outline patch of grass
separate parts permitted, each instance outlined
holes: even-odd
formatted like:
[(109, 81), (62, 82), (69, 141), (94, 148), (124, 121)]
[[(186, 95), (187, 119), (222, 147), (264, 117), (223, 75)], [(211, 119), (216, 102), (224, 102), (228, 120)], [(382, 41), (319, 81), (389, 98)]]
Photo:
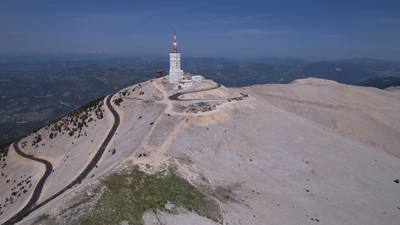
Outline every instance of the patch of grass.
[(240, 187), (240, 184), (238, 183), (225, 187), (217, 186), (213, 192), (216, 198), (218, 198), (221, 202), (225, 203), (230, 202), (239, 203), (239, 202), (236, 198), (235, 194), (232, 191), (232, 189), (237, 189), (235, 188)]
[(74, 203), (72, 203), (69, 207), (64, 209), (59, 212), (59, 215), (63, 215), (66, 211), (74, 209), (90, 201), (93, 197), (94, 196), (89, 196), (85, 193), (87, 192), (83, 192), (74, 198)]
[(192, 162), (191, 158), (184, 154), (183, 153), (180, 157), (176, 157), (176, 159), (178, 159), (181, 163), (189, 165), (192, 165), (193, 164), (193, 160)]
[(37, 218), (35, 222), (33, 223), (37, 223), (41, 221), (47, 220), (50, 216), (47, 214), (43, 214), (38, 217)]
[(187, 107), (177, 104), (173, 104), (173, 108), (172, 111), (180, 113), (185, 111), (187, 108)]
[(195, 212), (201, 216), (210, 218), (216, 221), (220, 221), (221, 217), (217, 203), (200, 192), (186, 180), (178, 176), (171, 170), (167, 173), (161, 172), (151, 175), (145, 173), (139, 170), (137, 165), (130, 173), (122, 174), (113, 174), (101, 182), (107, 189), (97, 204), (94, 212), (85, 215), (79, 222), (79, 224), (117, 224), (124, 220), (129, 221), (129, 224), (143, 224), (142, 215), (147, 211), (151, 211), (156, 212), (156, 209), (171, 212), (164, 207), (168, 202), (173, 204), (177, 207), (181, 207)]

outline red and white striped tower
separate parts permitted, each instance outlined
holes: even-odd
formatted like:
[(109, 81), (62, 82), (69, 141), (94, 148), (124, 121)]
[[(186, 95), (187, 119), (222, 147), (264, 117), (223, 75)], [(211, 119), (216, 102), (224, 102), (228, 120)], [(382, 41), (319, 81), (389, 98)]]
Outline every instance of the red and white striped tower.
[(177, 52), (177, 48), (176, 35), (176, 31), (174, 31), (174, 37), (173, 50), (175, 52)]
[(177, 52), (176, 32), (177, 31), (174, 31), (174, 35), (173, 52), (170, 53), (170, 63), (169, 78), (169, 82), (172, 83), (179, 83), (181, 80), (183, 74), (183, 70), (181, 70), (181, 56), (179, 52)]

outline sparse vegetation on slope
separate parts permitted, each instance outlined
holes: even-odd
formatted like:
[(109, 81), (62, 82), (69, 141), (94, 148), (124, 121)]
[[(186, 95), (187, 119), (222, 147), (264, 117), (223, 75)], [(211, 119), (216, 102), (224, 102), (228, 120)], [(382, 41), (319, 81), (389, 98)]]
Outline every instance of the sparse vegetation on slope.
[(43, 215), (39, 216), (35, 222), (36, 223), (41, 221), (46, 220), (50, 217), (49, 216), (48, 214), (41, 214)]
[(10, 183), (11, 192), (10, 195), (0, 200), (0, 216), (4, 213), (4, 209), (9, 205), (14, 203), (17, 198), (26, 193), (28, 188), (31, 188), (32, 185), (31, 180), (31, 176), (27, 177), (26, 175), (20, 177), (20, 179), (18, 178), (13, 179), (9, 179), (8, 175), (5, 169), (4, 169), (7, 165), (7, 160), (9, 148), (13, 141), (7, 143), (0, 146), (0, 159), (1, 175), (3, 180), (4, 178), (6, 182), (6, 184)]
[[(123, 221), (129, 221), (129, 224), (143, 224), (142, 217), (146, 211), (152, 211), (155, 213), (159, 210), (170, 213), (177, 213), (178, 208), (183, 208), (218, 222), (222, 221), (221, 220), (217, 203), (200, 192), (186, 180), (176, 175), (172, 170), (166, 171), (166, 170), (150, 175), (140, 171), (138, 166), (135, 166), (129, 173), (113, 174), (102, 181), (102, 186), (106, 187), (100, 199), (92, 204), (85, 204), (89, 201), (95, 200), (95, 196), (87, 197), (72, 205), (61, 217), (68, 224), (119, 224)], [(50, 218), (47, 222), (41, 218), (41, 224), (51, 224), (49, 222), (55, 222), (56, 218)], [(76, 213), (70, 213), (79, 207), (79, 212), (86, 212), (77, 217)], [(164, 206), (169, 203), (175, 206), (168, 209)], [(97, 187), (96, 193), (103, 188)]]
[[(102, 182), (107, 186), (107, 190), (97, 205), (98, 209), (93, 213), (87, 216), (82, 220), (80, 224), (93, 224), (93, 222), (100, 224), (109, 224), (114, 223), (119, 220), (127, 220), (134, 224), (142, 224), (141, 220), (143, 213), (149, 210), (154, 210), (159, 209), (163, 211), (169, 211), (164, 207), (168, 202), (173, 204), (178, 207), (182, 207), (206, 217), (211, 218), (215, 221), (219, 221), (220, 217), (218, 207), (214, 201), (205, 196), (189, 183), (185, 180), (179, 177), (171, 171), (166, 174), (161, 172), (151, 175), (146, 174), (135, 167), (129, 174), (114, 174)], [(108, 208), (114, 209), (112, 211), (104, 209)]]
[[(16, 182), (18, 181), (14, 180), (14, 184), (16, 184), (11, 188), (12, 192), (10, 197), (11, 201), (10, 203), (13, 204), (13, 197), (20, 197), (22, 193), (23, 194), (24, 194), (28, 191), (24, 188), (31, 188), (32, 185), (31, 180), (31, 176), (28, 177), (27, 178), (25, 174), (22, 178), (21, 176), (21, 181), (17, 183)], [(3, 200), (0, 204), (0, 211), (4, 206), (5, 208), (8, 204), (7, 205), (8, 198), (6, 198), (4, 202)], [(0, 216), (2, 214), (1, 210), (0, 212)], [(25, 186), (24, 184), (25, 182)]]
[(124, 102), (123, 101), (123, 99), (122, 98), (118, 98), (118, 99), (113, 100), (114, 104), (118, 106), (120, 106), (120, 103)]
[(19, 178), (15, 177), (12, 180), (6, 178), (9, 176), (2, 171), (4, 171), (4, 167), (7, 165), (5, 161), (6, 161), (7, 154), (9, 146), (2, 146), (1, 149), (2, 153), (1, 153), (3, 160), (1, 166), (2, 164), (2, 170), (1, 174), (3, 178), (3, 179), (7, 179), (6, 182), (6, 184), (10, 183), (11, 192), (9, 196), (4, 198), (0, 202), (0, 216), (4, 213), (4, 209), (11, 204), (12, 204), (22, 195), (26, 193), (27, 193), (27, 189), (31, 188), (32, 186), (31, 176), (24, 175)]
[(18, 140), (16, 139), (0, 145), (0, 161), (5, 161), (4, 156), (5, 158), (8, 154), (9, 148), (14, 141)]
[[(64, 134), (64, 132), (69, 134), (70, 136), (74, 136), (77, 131), (79, 133), (77, 138), (86, 134), (81, 134), (82, 129), (84, 126), (88, 127), (88, 123), (93, 121), (92, 114), (93, 112), (98, 120), (103, 119), (103, 111), (101, 108), (104, 104), (104, 97), (100, 98), (90, 102), (84, 106), (76, 110), (57, 120), (56, 120), (45, 126), (46, 130), (50, 131), (49, 138), (52, 139), (56, 137)], [(40, 140), (35, 142), (36, 144), (41, 140), (40, 135), (35, 136), (35, 140)], [(68, 125), (74, 125), (71, 127)], [(34, 145), (34, 143), (31, 144)]]

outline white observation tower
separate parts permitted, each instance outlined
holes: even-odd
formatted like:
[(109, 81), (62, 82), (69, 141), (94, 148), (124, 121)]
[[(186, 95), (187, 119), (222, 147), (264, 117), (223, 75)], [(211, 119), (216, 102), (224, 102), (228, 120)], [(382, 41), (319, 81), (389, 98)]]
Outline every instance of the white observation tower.
[(169, 83), (179, 83), (183, 74), (183, 70), (181, 70), (181, 57), (179, 52), (177, 52), (176, 32), (177, 31), (174, 31), (174, 35), (173, 52), (170, 53), (170, 62), (169, 79)]

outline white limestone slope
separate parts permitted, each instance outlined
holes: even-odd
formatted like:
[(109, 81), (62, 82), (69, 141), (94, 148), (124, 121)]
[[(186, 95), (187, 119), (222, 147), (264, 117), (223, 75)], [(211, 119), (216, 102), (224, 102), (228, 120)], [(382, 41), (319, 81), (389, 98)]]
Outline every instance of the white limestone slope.
[(309, 224), (318, 220), (324, 224), (397, 224), (400, 219), (400, 197), (399, 193), (400, 185), (392, 181), (399, 178), (400, 170), (400, 160), (365, 144), (315, 123), (252, 98), (248, 100), (229, 105), (226, 109), (215, 114), (190, 118), (182, 127), (167, 152), (168, 156), (175, 158), (187, 158), (193, 164), (181, 162), (182, 174), (195, 183), (204, 184), (200, 179), (192, 178), (194, 173), (207, 178), (210, 185), (221, 186), (232, 191), (237, 202), (229, 201), (223, 202), (226, 224)]
[(258, 85), (241, 89), (261, 101), (267, 103), (315, 122), (360, 141), (380, 150), (400, 158), (400, 92), (391, 92), (370, 87), (362, 87), (340, 84), (336, 82), (322, 79), (310, 78), (307, 79), (297, 80), (287, 85)]
[[(94, 111), (87, 111), (89, 116), (86, 120), (86, 124), (81, 131), (76, 131), (71, 137), (68, 132), (75, 127), (83, 120), (77, 118), (85, 114), (85, 112), (77, 116), (65, 116), (55, 124), (63, 127), (60, 132), (53, 129), (55, 127), (54, 123), (44, 127), (36, 132), (31, 134), (24, 138), (18, 143), (22, 151), (35, 157), (49, 161), (53, 167), (53, 171), (47, 179), (44, 186), (38, 202), (39, 203), (47, 199), (62, 189), (73, 181), (81, 173), (100, 147), (110, 128), (114, 119), (110, 112), (106, 108), (104, 104), (97, 113), (102, 112), (103, 118), (98, 117)], [(25, 187), (30, 187), (28, 192), (22, 195), (23, 197), (15, 199), (12, 211), (0, 215), (0, 223), (4, 222), (24, 207), (31, 197), (33, 190), (44, 173), (46, 167), (41, 163), (32, 161), (20, 156), (10, 147), (7, 163), (12, 165), (6, 167), (4, 173), (8, 174), (10, 173), (25, 177), (31, 176), (31, 183)], [(7, 196), (12, 188), (18, 184), (18, 179), (23, 181), (24, 178), (13, 176), (16, 180), (15, 184), (13, 180), (8, 184), (0, 183), (1, 190)], [(54, 134), (55, 137), (50, 138), (50, 134)], [(68, 127), (69, 131), (64, 129)], [(88, 122), (91, 118), (92, 122)]]
[[(94, 183), (98, 183), (99, 178), (116, 170), (127, 160), (129, 161), (135, 159), (142, 152), (143, 146), (147, 141), (147, 136), (150, 130), (154, 129), (155, 124), (150, 124), (154, 122), (162, 115), (165, 105), (157, 103), (164, 96), (149, 81), (136, 85), (134, 85), (121, 90), (113, 97), (112, 102), (119, 98), (123, 99), (119, 106), (114, 103), (112, 105), (117, 111), (120, 117), (120, 125), (110, 144), (108, 145), (104, 154), (97, 166), (86, 178), (81, 184), (71, 189), (60, 196), (34, 212), (27, 217), (27, 224), (33, 223), (29, 219), (47, 213), (51, 214), (60, 212), (65, 206), (64, 201), (74, 198), (75, 194), (87, 189), (86, 186)], [(93, 155), (97, 152), (99, 146), (92, 144), (97, 143), (101, 144), (107, 135), (112, 125), (114, 119), (108, 110), (104, 108), (103, 114), (106, 115), (103, 120), (97, 121), (92, 133), (87, 132), (88, 136), (82, 137), (83, 144), (76, 142), (72, 145), (68, 141), (78, 140), (71, 137), (64, 142), (58, 143), (68, 146), (67, 151), (68, 158), (83, 158), (89, 161)], [(83, 170), (87, 164), (77, 161), (74, 162), (70, 164), (61, 164), (61, 168), (72, 166)], [(58, 174), (61, 176), (68, 176), (75, 177), (80, 173), (76, 170), (64, 170)], [(48, 186), (53, 190), (61, 188), (61, 184), (56, 184), (58, 178), (54, 177)], [(143, 150), (150, 156), (148, 148)], [(40, 198), (45, 200), (47, 195)], [(44, 147), (39, 145), (38, 150)], [(50, 156), (45, 159), (52, 159)], [(74, 148), (74, 146), (79, 146), (79, 148)], [(125, 95), (121, 94), (125, 92)]]
[[(153, 85), (149, 80), (139, 85), (134, 85), (119, 91), (121, 93), (129, 90), (131, 94), (125, 96), (118, 94), (115, 95), (113, 99), (117, 99), (121, 97), (124, 101), (119, 106), (113, 105), (117, 111), (121, 118), (121, 122), (116, 134), (107, 149), (97, 168), (89, 174), (89, 178), (93, 176), (93, 180), (97, 179), (101, 175), (107, 172), (115, 170), (125, 160), (135, 160), (143, 150), (146, 155), (152, 154), (150, 148), (142, 147), (147, 144), (149, 132), (155, 128), (157, 120), (161, 117), (166, 105), (159, 103), (163, 96)], [(116, 152), (113, 154), (113, 149)], [(136, 90), (132, 92), (133, 88)]]
[[(327, 81), (320, 82), (316, 85), (308, 80), (300, 80), (290, 85), (263, 85), (238, 89), (225, 88), (182, 95), (184, 99), (202, 99), (206, 98), (219, 99), (240, 96), (239, 92), (250, 94), (250, 98), (239, 101), (223, 102), (213, 111), (195, 114), (174, 110), (177, 106), (183, 107), (194, 102), (173, 102), (167, 99), (172, 90), (162, 78), (129, 87), (120, 91), (113, 99), (124, 99), (120, 105), (115, 107), (121, 117), (121, 124), (98, 165), (82, 184), (49, 203), (24, 219), (21, 224), (30, 224), (39, 216), (45, 213), (55, 219), (78, 194), (99, 183), (99, 179), (127, 165), (139, 164), (143, 169), (146, 163), (156, 170), (162, 163), (177, 167), (179, 174), (219, 204), (223, 224), (311, 224), (315, 223), (328, 224), (397, 224), (400, 219), (400, 185), (392, 181), (400, 178), (400, 159), (369, 145), (356, 135), (346, 135), (342, 130), (336, 131), (324, 122), (329, 116), (340, 124), (344, 121), (348, 129), (355, 129), (359, 132), (370, 129), (368, 122), (362, 121), (356, 116), (360, 111), (375, 115), (377, 121), (388, 121), (397, 119), (397, 99), (390, 94), (372, 94), (369, 88), (344, 88), (335, 82)], [(163, 212), (149, 212), (142, 215), (146, 225), (161, 221), (167, 224), (192, 224), (192, 220), (201, 220), (205, 223), (216, 223), (189, 212), (174, 215)], [(387, 133), (378, 139), (387, 146), (396, 146), (396, 140), (392, 138), (397, 128), (385, 130), (382, 125), (378, 130)], [(100, 137), (110, 128), (105, 125), (93, 134)], [(302, 118), (298, 112), (306, 112), (313, 116)], [(374, 100), (364, 100), (362, 95), (373, 96)], [(357, 112), (352, 116), (348, 116), (353, 108)], [(143, 151), (148, 157), (137, 157)], [(75, 150), (76, 157), (85, 155)], [(293, 110), (284, 110), (286, 105), (291, 106)], [(392, 126), (397, 126), (395, 121)]]
[[(44, 159), (53, 164), (53, 171), (47, 179), (43, 188), (43, 190), (38, 202), (40, 203), (50, 197), (69, 184), (84, 170), (98, 150), (112, 126), (114, 119), (111, 113), (107, 108), (104, 103), (101, 107), (103, 118), (99, 119), (94, 112), (90, 113), (89, 120), (91, 117), (94, 121), (87, 122), (87, 126), (83, 126), (82, 132), (75, 132), (71, 137), (68, 131), (63, 131), (54, 138), (50, 139), (50, 133), (58, 133), (49, 129), (43, 128), (36, 132), (21, 140), (20, 143), (26, 142), (26, 146), (20, 144), (21, 149), (26, 153), (34, 155), (35, 157)], [(37, 135), (41, 135), (42, 140), (36, 145), (31, 144)], [(70, 120), (68, 127), (72, 129), (74, 126), (72, 120)], [(76, 121), (82, 121), (80, 119)]]
[[(270, 105), (266, 96), (256, 96), (243, 101), (224, 103), (222, 107), (212, 112), (187, 116), (168, 137), (160, 149), (165, 152), (166, 157), (172, 159), (180, 169), (180, 173), (192, 183), (200, 187), (209, 185), (215, 188), (224, 187), (229, 197), (233, 192), (233, 201), (220, 202), (226, 224), (309, 224), (317, 221), (326, 224), (397, 224), (400, 219), (400, 185), (394, 182), (400, 175), (400, 163), (399, 159), (359, 141), (352, 136), (347, 136), (309, 120)], [(382, 113), (387, 120), (394, 120), (398, 114), (393, 113), (397, 106), (390, 94), (373, 95), (376, 99), (364, 99), (359, 95), (371, 90), (367, 88), (349, 88), (344, 90), (352, 100), (363, 100), (363, 107), (374, 110), (377, 114)], [(331, 89), (337, 90), (337, 82), (325, 81), (322, 88), (313, 91), (319, 96), (334, 96)], [(301, 89), (306, 97), (299, 99), (311, 105), (318, 103), (330, 106), (336, 103), (324, 101), (317, 102), (307, 91), (311, 90), (306, 87)], [(347, 117), (343, 115), (334, 117), (337, 121), (354, 119), (351, 125), (359, 124), (355, 129), (369, 128), (367, 121), (358, 121), (358, 117)], [(396, 145), (396, 140), (391, 138), (395, 130), (387, 129), (387, 136), (379, 136), (381, 142), (387, 142), (388, 146)], [(208, 93), (192, 93), (190, 98), (204, 98)], [(255, 94), (251, 88), (237, 89), (238, 92)], [(339, 105), (352, 104), (350, 100), (342, 97), (345, 102)], [(266, 85), (259, 88), (268, 90), (270, 86)], [(310, 83), (304, 79), (299, 83)]]
[(8, 155), (2, 163), (3, 166), (6, 161), (6, 167), (2, 166), (0, 171), (2, 175), (0, 181), (0, 213), (1, 211), (0, 222), (1, 223), (12, 217), (15, 213), (22, 209), (29, 201), (34, 190), (36, 184), (42, 177), (45, 171), (45, 166), (42, 164), (22, 157), (17, 154), (11, 145), (8, 152)]

